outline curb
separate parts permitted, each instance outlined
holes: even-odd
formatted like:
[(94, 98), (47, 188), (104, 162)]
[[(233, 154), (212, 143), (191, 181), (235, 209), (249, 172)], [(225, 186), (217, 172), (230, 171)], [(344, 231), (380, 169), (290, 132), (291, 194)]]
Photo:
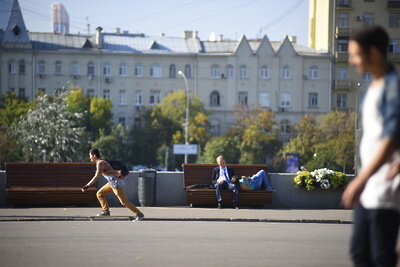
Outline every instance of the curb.
[[(273, 223), (299, 223), (322, 224), (353, 224), (353, 221), (343, 220), (329, 220), (307, 219), (257, 219), (235, 218), (156, 218), (144, 218), (143, 221), (174, 221), (197, 222), (250, 222)], [(12, 216), (8, 217), (1, 217), (0, 222), (41, 222), (64, 221), (133, 221), (132, 216), (128, 216), (125, 218), (116, 218), (98, 217), (100, 218), (92, 217), (75, 216), (59, 217), (19, 217)]]

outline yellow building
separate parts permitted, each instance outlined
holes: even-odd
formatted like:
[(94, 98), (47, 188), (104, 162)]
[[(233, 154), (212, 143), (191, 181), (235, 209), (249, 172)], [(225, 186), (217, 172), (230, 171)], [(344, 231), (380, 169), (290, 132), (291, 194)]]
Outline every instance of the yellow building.
[(347, 63), (348, 54), (347, 49), (350, 35), (354, 29), (372, 25), (380, 25), (388, 31), (390, 37), (389, 60), (399, 67), (400, 59), (399, 47), (400, 37), (400, 0), (309, 0), (309, 46), (314, 49), (329, 52), (333, 55), (334, 59), (333, 75), (334, 79), (332, 103), (333, 110), (347, 110), (351, 111), (355, 109), (357, 104), (357, 88), (364, 89), (368, 84), (372, 77), (367, 74), (362, 77), (355, 72)]

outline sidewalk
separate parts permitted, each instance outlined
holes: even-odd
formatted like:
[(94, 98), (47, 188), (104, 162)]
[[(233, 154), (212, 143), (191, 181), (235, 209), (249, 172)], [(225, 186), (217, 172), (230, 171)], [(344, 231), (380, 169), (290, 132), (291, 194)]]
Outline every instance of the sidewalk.
[[(319, 210), (278, 209), (247, 209), (245, 208), (238, 210), (228, 208), (224, 209), (208, 208), (168, 207), (138, 207), (145, 215), (145, 221), (221, 221), (244, 222), (266, 222), (297, 223), (320, 223), (343, 224), (348, 224), (352, 223), (352, 210), (339, 209)], [(101, 211), (100, 208), (86, 207), (53, 207), (49, 208), (0, 208), (0, 222), (11, 221), (86, 221), (92, 220), (87, 216), (94, 216)], [(129, 216), (134, 216), (126, 207), (117, 207), (110, 209), (112, 216), (127, 216), (127, 218), (115, 217), (108, 218), (108, 220), (127, 220)]]

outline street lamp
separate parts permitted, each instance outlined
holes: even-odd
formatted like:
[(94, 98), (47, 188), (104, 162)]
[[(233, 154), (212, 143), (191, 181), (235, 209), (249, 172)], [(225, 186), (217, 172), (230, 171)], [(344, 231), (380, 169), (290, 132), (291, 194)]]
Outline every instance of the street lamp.
[[(182, 76), (184, 80), (186, 88), (186, 107), (185, 126), (185, 145), (188, 145), (188, 134), (189, 116), (189, 89), (187, 79), (185, 75), (182, 71), (178, 71), (178, 75)], [(188, 154), (185, 154), (184, 160), (184, 164), (188, 162)]]

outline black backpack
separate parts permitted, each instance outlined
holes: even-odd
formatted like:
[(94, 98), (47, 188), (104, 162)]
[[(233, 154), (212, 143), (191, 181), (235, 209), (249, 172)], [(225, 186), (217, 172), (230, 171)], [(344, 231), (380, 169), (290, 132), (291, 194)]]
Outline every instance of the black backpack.
[(129, 170), (127, 166), (123, 163), (119, 161), (114, 160), (110, 160), (106, 159), (105, 161), (106, 161), (110, 164), (114, 171), (115, 170), (120, 170), (123, 177), (127, 176), (129, 174)]

